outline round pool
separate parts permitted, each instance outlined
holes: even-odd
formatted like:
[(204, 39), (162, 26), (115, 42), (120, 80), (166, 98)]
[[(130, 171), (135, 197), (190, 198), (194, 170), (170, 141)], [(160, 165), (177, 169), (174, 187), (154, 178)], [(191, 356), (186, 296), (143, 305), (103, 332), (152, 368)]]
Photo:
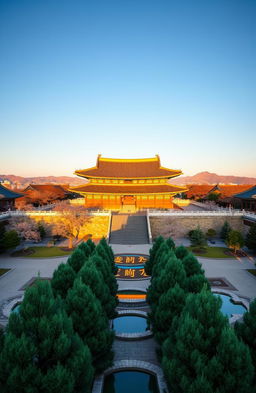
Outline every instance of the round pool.
[(105, 377), (103, 389), (103, 393), (159, 393), (156, 377), (147, 373), (136, 371), (122, 371), (120, 372), (113, 373)]
[(139, 316), (132, 315), (128, 315), (126, 316), (122, 316), (118, 317), (113, 320), (113, 329), (115, 330), (117, 334), (120, 333), (141, 333), (146, 331), (147, 329), (147, 322), (146, 318)]
[(214, 293), (215, 296), (219, 296), (222, 300), (222, 304), (221, 309), (222, 313), (226, 315), (230, 318), (233, 314), (243, 314), (247, 311), (245, 307), (241, 304), (235, 304), (232, 300), (231, 296), (223, 294)]

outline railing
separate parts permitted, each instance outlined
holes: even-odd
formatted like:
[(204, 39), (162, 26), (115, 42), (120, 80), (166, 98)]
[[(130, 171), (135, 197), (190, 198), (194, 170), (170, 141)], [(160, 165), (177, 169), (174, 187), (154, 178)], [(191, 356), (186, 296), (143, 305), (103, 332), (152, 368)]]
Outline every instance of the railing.
[[(34, 210), (26, 211), (16, 210), (14, 211), (9, 211), (0, 213), (0, 219), (6, 219), (14, 217), (33, 216), (57, 216), (62, 215), (62, 211), (52, 211)], [(103, 216), (107, 216), (112, 215), (110, 211), (97, 210), (93, 211), (94, 210), (90, 211), (84, 211), (84, 213), (82, 214), (88, 215)]]
[(170, 210), (166, 211), (160, 210), (155, 210), (149, 209), (148, 212), (149, 216), (182, 216), (186, 217), (191, 216), (239, 216), (245, 218), (256, 220), (256, 215), (252, 212), (247, 212), (240, 210), (218, 209), (220, 210), (199, 211), (182, 211)]

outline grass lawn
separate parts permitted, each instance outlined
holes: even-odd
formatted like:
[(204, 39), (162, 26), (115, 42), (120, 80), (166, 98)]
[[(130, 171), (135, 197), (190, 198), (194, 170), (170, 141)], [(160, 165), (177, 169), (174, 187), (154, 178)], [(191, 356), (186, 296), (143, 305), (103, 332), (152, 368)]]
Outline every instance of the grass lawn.
[(234, 256), (230, 254), (228, 254), (229, 249), (225, 247), (213, 247), (207, 246), (203, 252), (199, 251), (198, 247), (186, 247), (191, 251), (197, 256), (205, 257), (210, 258), (234, 258)]
[(21, 250), (12, 254), (12, 256), (16, 256), (32, 258), (45, 258), (52, 257), (70, 255), (71, 251), (64, 250), (60, 248), (55, 246), (51, 247), (44, 247), (38, 246), (40, 247), (30, 247), (27, 249)]
[(4, 274), (10, 270), (12, 269), (7, 269), (1, 268), (0, 271), (0, 276)]
[(248, 272), (255, 276), (256, 276), (256, 269), (247, 269)]

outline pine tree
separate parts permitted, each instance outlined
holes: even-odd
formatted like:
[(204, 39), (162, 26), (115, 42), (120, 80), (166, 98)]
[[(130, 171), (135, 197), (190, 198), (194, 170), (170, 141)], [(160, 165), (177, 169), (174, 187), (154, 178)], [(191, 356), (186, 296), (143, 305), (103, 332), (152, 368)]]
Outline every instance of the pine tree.
[(54, 270), (53, 276), (51, 282), (52, 289), (55, 296), (60, 295), (60, 297), (64, 299), (66, 296), (69, 289), (72, 288), (74, 281), (76, 277), (76, 274), (72, 267), (68, 264), (61, 263), (55, 271)]
[(102, 307), (99, 301), (88, 286), (83, 283), (80, 278), (75, 280), (73, 288), (69, 290), (66, 300), (66, 308), (68, 315), (72, 318), (74, 329), (88, 346), (92, 355), (93, 364), (97, 372), (99, 372), (110, 366), (113, 359), (113, 353), (111, 349), (114, 337), (114, 333), (109, 328), (109, 323), (102, 309)]
[(172, 250), (175, 250), (175, 244), (172, 238), (170, 236), (166, 241), (167, 246)]
[(101, 273), (90, 259), (83, 267), (80, 271), (79, 275), (84, 283), (90, 287), (92, 291), (100, 302), (104, 311), (109, 319), (115, 318), (116, 314), (115, 309), (116, 305), (116, 301), (110, 292), (109, 288), (104, 281), (102, 273)]
[(176, 257), (182, 260), (185, 256), (187, 256), (189, 252), (187, 248), (182, 245), (178, 247), (175, 250)]
[(175, 316), (179, 316), (184, 306), (186, 298), (186, 294), (184, 290), (176, 283), (174, 287), (169, 288), (166, 292), (161, 295), (159, 299), (158, 306), (155, 311), (155, 313), (151, 316), (151, 320), (153, 327), (153, 331), (158, 342), (162, 343), (168, 337), (168, 333), (171, 326), (173, 320)]
[(249, 250), (252, 250), (255, 254), (256, 252), (256, 224), (253, 224), (250, 228), (246, 236), (245, 243)]
[(149, 258), (147, 262), (146, 262), (144, 266), (146, 274), (150, 276), (152, 275), (153, 266), (155, 262), (155, 257), (158, 250), (160, 248), (161, 244), (165, 242), (164, 238), (161, 236), (160, 236), (156, 238), (149, 252)]
[(225, 242), (227, 240), (229, 232), (230, 232), (232, 228), (231, 228), (230, 224), (226, 221), (225, 221), (222, 227), (220, 234), (221, 240), (222, 238)]
[(154, 314), (158, 304), (160, 298), (162, 294), (166, 293), (169, 289), (174, 287), (177, 282), (181, 288), (186, 284), (186, 276), (185, 271), (182, 264), (180, 260), (178, 260), (175, 256), (171, 256), (166, 263), (165, 268), (161, 271), (159, 275), (151, 280), (151, 284), (148, 289), (147, 294), (147, 300), (151, 308), (152, 314)]
[(90, 246), (86, 243), (88, 242), (82, 242), (82, 244), (81, 242), (77, 248), (78, 249), (82, 251), (84, 253), (85, 259), (88, 259), (89, 257), (92, 253)]
[(67, 263), (71, 266), (76, 273), (78, 273), (85, 263), (87, 259), (84, 253), (85, 252), (78, 248), (77, 249), (76, 248), (68, 259)]
[(209, 283), (204, 274), (204, 270), (203, 270), (201, 265), (193, 254), (189, 252), (182, 260), (182, 263), (184, 267), (187, 276), (186, 280), (187, 292), (191, 292), (196, 293), (200, 292), (204, 286), (210, 289), (210, 287)]
[(226, 242), (229, 247), (234, 249), (235, 252), (241, 248), (244, 244), (244, 240), (242, 235), (241, 232), (235, 230), (231, 230), (228, 234), (228, 236)]
[(118, 303), (117, 296), (116, 298), (118, 287), (118, 286), (116, 278), (111, 269), (111, 267), (106, 260), (104, 260), (97, 252), (90, 258), (90, 262), (93, 263), (102, 274), (105, 283), (108, 287), (112, 296), (116, 299), (116, 304)]
[(191, 246), (194, 247), (204, 247), (206, 244), (206, 238), (204, 234), (200, 228), (199, 225), (195, 230), (191, 230), (189, 233), (189, 238), (191, 242)]
[(116, 275), (118, 269), (114, 261), (114, 255), (112, 249), (107, 243), (105, 239), (106, 238), (102, 238), (97, 246), (96, 245), (95, 251), (97, 254), (101, 256), (104, 260), (108, 261), (109, 264), (114, 275)]
[[(54, 297), (49, 282), (38, 280), (33, 287), (28, 288), (25, 293), (24, 299), (20, 307), (20, 312), (11, 314), (7, 329), (7, 334), (1, 358), (1, 378), (5, 378), (4, 386), (7, 392), (45, 392), (49, 393), (61, 391), (67, 393), (89, 391), (92, 383), (93, 371), (91, 363), (91, 355), (89, 349), (73, 330), (72, 320), (68, 318), (62, 307), (62, 302)], [(30, 380), (27, 388), (26, 383)]]
[(242, 339), (244, 343), (246, 343), (248, 346), (250, 350), (253, 363), (255, 370), (255, 383), (256, 381), (256, 298), (250, 303), (249, 310), (250, 311), (245, 312), (243, 316), (243, 321), (241, 322), (236, 322), (235, 327), (235, 331), (238, 337)]
[[(171, 389), (175, 393), (215, 392), (228, 393), (232, 393), (235, 391), (241, 393), (251, 393), (252, 371), (251, 359), (245, 346), (241, 345), (235, 336), (232, 332), (227, 319), (220, 311), (221, 303), (221, 299), (216, 297), (209, 290), (204, 290), (197, 294), (191, 294), (187, 296), (186, 302), (180, 317), (175, 317), (170, 330), (168, 339), (164, 342), (163, 349), (163, 358), (162, 363), (166, 378)], [(244, 380), (240, 377), (248, 372)], [(241, 359), (239, 359), (241, 353)]]
[(90, 256), (94, 251), (96, 246), (95, 245), (91, 238), (89, 238), (86, 243), (90, 249), (91, 251)]

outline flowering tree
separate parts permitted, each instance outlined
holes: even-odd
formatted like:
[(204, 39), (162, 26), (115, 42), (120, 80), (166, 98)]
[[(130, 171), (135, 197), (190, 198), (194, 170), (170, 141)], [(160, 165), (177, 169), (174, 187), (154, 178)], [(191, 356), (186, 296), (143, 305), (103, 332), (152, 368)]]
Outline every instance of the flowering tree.
[(53, 225), (53, 234), (56, 235), (62, 236), (68, 239), (69, 241), (68, 247), (71, 249), (73, 246), (73, 241), (78, 239), (81, 229), (83, 225), (89, 222), (90, 218), (85, 211), (84, 207), (78, 206), (71, 206), (64, 202), (58, 205), (54, 210), (61, 211), (61, 216)]
[(38, 225), (32, 219), (22, 217), (24, 218), (13, 218), (10, 222), (10, 230), (14, 230), (18, 233), (19, 237), (23, 239), (24, 240), (40, 241), (41, 237), (39, 232)]

